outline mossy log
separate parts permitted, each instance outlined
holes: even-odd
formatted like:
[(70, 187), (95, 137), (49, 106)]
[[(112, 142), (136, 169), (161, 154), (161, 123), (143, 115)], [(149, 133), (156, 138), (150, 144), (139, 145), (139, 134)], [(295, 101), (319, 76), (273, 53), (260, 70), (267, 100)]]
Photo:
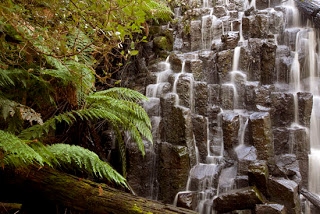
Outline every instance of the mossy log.
[(140, 214), (144, 213), (149, 214), (195, 214), (196, 212), (186, 209), (164, 204), (157, 201), (147, 199), (130, 194), (100, 183), (96, 183), (89, 180), (79, 178), (50, 168), (45, 167), (40, 169), (34, 169), (19, 171), (11, 171), (7, 169), (0, 170), (0, 201), (8, 197), (17, 202), (34, 201), (40, 206), (38, 199), (40, 198), (55, 204), (71, 208), (81, 213), (86, 213), (105, 214), (109, 213), (116, 214)]
[(295, 0), (296, 5), (299, 10), (302, 14), (304, 16), (311, 20), (313, 23), (315, 28), (320, 28), (320, 2), (319, 0), (307, 1), (299, 0)]
[(21, 204), (13, 203), (6, 203), (0, 202), (0, 214), (16, 213), (17, 213), (17, 211), (21, 209)]
[(320, 209), (320, 201), (319, 196), (315, 194), (304, 188), (303, 187), (300, 191), (303, 196), (307, 199), (315, 206), (319, 209)]

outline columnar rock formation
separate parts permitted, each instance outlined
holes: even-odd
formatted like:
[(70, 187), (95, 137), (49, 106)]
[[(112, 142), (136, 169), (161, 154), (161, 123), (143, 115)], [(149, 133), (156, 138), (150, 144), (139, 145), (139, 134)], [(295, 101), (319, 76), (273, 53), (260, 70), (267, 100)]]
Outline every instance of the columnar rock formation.
[[(213, 209), (220, 212), (227, 212), (246, 209), (250, 213), (297, 213), (306, 212), (304, 201), (300, 199), (300, 188), (308, 188), (309, 176), (310, 132), (314, 114), (314, 97), (319, 95), (311, 87), (319, 88), (318, 83), (311, 82), (320, 74), (311, 74), (318, 57), (310, 47), (316, 31), (305, 23), (298, 23), (298, 10), (288, 1), (282, 4), (279, 0), (253, 0), (249, 1), (237, 0), (195, 1), (190, 0), (187, 7), (177, 7), (175, 20), (163, 28), (172, 32), (174, 37), (173, 50), (164, 61), (149, 66), (150, 78), (146, 87), (146, 95), (151, 99), (143, 104), (153, 123), (154, 133), (154, 144), (145, 158), (130, 158), (129, 180), (137, 189), (138, 194), (199, 211), (203, 213), (210, 213)], [(131, 175), (138, 171), (141, 177), (150, 177), (149, 184), (144, 178), (140, 183)], [(138, 188), (138, 186), (153, 188), (152, 194), (145, 188)], [(141, 169), (141, 162), (147, 163)], [(135, 148), (129, 147), (130, 152)], [(151, 174), (149, 167), (154, 170)]]

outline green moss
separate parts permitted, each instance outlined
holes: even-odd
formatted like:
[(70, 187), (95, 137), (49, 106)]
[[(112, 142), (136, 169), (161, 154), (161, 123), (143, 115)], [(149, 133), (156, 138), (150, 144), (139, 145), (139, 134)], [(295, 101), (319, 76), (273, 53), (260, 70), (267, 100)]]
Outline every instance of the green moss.
[(150, 214), (154, 214), (151, 212), (145, 212), (136, 204), (135, 203), (132, 209), (133, 213)]
[(159, 37), (155, 37), (153, 41), (154, 41), (154, 45), (159, 49), (162, 50), (171, 51), (172, 49), (172, 44), (169, 39), (166, 38), (168, 37), (162, 36), (157, 36)]
[(142, 209), (135, 204), (134, 205), (132, 209), (132, 210), (137, 212), (138, 213), (143, 213)]

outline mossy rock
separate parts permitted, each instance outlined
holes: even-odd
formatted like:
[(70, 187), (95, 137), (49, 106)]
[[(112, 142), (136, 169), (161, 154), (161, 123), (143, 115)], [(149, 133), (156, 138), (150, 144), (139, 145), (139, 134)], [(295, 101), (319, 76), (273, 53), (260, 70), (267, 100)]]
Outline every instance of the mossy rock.
[(153, 39), (154, 45), (154, 47), (160, 51), (161, 50), (172, 51), (173, 47), (173, 45), (171, 41), (164, 36), (158, 36)]

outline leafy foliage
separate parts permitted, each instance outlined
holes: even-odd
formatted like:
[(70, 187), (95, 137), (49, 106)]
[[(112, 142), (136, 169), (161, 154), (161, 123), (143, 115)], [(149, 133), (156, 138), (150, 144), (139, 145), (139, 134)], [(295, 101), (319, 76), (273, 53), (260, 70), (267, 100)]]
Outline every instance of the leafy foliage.
[(23, 167), (35, 163), (40, 164), (38, 165), (43, 166), (45, 162), (45, 159), (37, 152), (30, 146), (29, 147), (28, 143), (32, 143), (31, 141), (27, 142), (24, 141), (20, 139), (14, 135), (4, 131), (0, 130), (0, 158), (1, 156), (0, 162), (2, 166), (8, 165), (12, 165), (16, 167)]
[(107, 163), (99, 159), (99, 157), (94, 153), (86, 149), (76, 145), (60, 144), (55, 144), (44, 147), (44, 145), (36, 141), (24, 141), (18, 138), (14, 135), (0, 130), (0, 151), (2, 151), (0, 162), (2, 166), (8, 165), (19, 168), (23, 167), (27, 167), (32, 164), (43, 166), (46, 164), (58, 168), (62, 168), (66, 170), (74, 170), (76, 168), (92, 176), (103, 178), (107, 178), (109, 180), (127, 187), (126, 180)]
[[(125, 185), (125, 179), (94, 153), (80, 146), (57, 143), (51, 138), (56, 138), (55, 131), (62, 127), (66, 130), (76, 123), (88, 121), (96, 122), (101, 121), (110, 125), (116, 134), (123, 163), (122, 170), (125, 176), (125, 154), (123, 137), (124, 133), (129, 133), (138, 145), (140, 151), (144, 154), (143, 138), (152, 143), (151, 124), (147, 114), (139, 103), (147, 98), (141, 94), (130, 89), (114, 87), (107, 84), (113, 73), (120, 69), (130, 57), (139, 53), (135, 48), (137, 43), (146, 41), (147, 36), (143, 34), (148, 21), (154, 21), (169, 20), (172, 15), (164, 0), (86, 0), (82, 1), (68, 0), (5, 0), (0, 2), (0, 112), (0, 152), (0, 162), (2, 166), (27, 167), (31, 164), (41, 166), (46, 165), (68, 169), (74, 167), (94, 176), (106, 178), (120, 184)], [(105, 88), (100, 91), (96, 91), (97, 82), (104, 84)]]
[[(114, 181), (119, 184), (123, 184), (122, 185), (127, 187), (126, 180), (107, 163), (99, 159), (98, 155), (97, 155), (91, 151), (79, 146), (74, 145), (60, 144), (54, 144), (47, 147), (48, 151), (55, 155), (54, 156), (53, 163), (56, 163), (57, 167), (62, 167), (68, 170), (74, 170), (73, 166), (77, 166), (79, 169), (92, 176), (103, 178), (107, 178), (110, 181)], [(47, 157), (49, 160), (50, 156)]]

